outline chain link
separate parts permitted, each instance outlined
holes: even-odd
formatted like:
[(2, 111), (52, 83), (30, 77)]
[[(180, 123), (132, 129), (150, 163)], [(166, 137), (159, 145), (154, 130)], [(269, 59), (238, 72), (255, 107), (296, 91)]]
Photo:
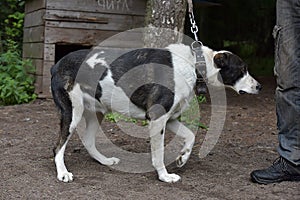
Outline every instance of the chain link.
[(189, 15), (191, 26), (191, 31), (194, 35), (194, 38), (197, 43), (202, 46), (202, 42), (199, 41), (198, 36), (197, 34), (199, 30), (197, 25), (196, 24), (196, 23), (193, 11), (193, 0), (187, 0), (188, 5), (188, 9)]
[(198, 28), (195, 21), (193, 11), (193, 0), (187, 0), (188, 6), (188, 10), (189, 14), (190, 22), (192, 26), (191, 27), (191, 31), (194, 35), (195, 40), (198, 41), (198, 35), (197, 37)]
[(189, 14), (190, 22), (192, 26), (191, 27), (191, 31), (194, 35), (195, 41), (198, 41), (198, 35), (197, 37), (198, 30), (198, 26), (196, 24), (194, 17), (193, 11), (191, 12), (189, 12)]

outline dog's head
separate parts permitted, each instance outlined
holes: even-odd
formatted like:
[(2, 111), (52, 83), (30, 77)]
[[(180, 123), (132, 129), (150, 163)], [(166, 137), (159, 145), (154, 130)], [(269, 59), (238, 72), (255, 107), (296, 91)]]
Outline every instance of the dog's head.
[(244, 93), (253, 94), (258, 94), (262, 87), (249, 73), (248, 71), (247, 64), (240, 58), (236, 55), (230, 52), (226, 51), (215, 51), (214, 54), (213, 59), (214, 67), (218, 68), (219, 72), (217, 77), (219, 82), (223, 83), (224, 85), (233, 89), (238, 93), (241, 94), (246, 94)]

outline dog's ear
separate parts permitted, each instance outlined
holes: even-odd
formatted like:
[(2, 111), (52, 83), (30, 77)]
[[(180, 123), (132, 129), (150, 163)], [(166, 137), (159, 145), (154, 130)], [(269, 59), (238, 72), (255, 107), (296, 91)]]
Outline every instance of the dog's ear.
[(225, 53), (217, 53), (214, 57), (214, 62), (218, 68), (223, 68), (227, 66), (228, 66), (228, 55)]

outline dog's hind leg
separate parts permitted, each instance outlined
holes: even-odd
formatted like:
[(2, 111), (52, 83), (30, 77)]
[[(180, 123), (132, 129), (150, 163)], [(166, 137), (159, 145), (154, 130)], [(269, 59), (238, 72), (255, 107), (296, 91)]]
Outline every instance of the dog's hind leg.
[(120, 161), (119, 159), (114, 157), (108, 158), (100, 153), (97, 149), (95, 145), (95, 138), (100, 125), (102, 120), (103, 120), (103, 114), (99, 112), (95, 113), (93, 112), (85, 111), (84, 113), (84, 117), (86, 121), (86, 132), (79, 137), (81, 138), (82, 142), (90, 155), (96, 160), (102, 164), (105, 165), (110, 166), (116, 164)]
[(155, 120), (151, 121), (150, 122), (150, 137), (151, 145), (152, 163), (158, 174), (158, 176), (161, 181), (170, 183), (172, 182), (176, 182), (180, 180), (180, 176), (179, 176), (175, 174), (170, 174), (168, 173), (164, 164), (164, 139), (166, 122), (168, 119), (165, 115)]
[(57, 172), (57, 178), (61, 181), (65, 182), (69, 182), (73, 180), (73, 174), (68, 171), (65, 165), (64, 160), (64, 154), (66, 146), (76, 127), (80, 121), (82, 116), (83, 110), (83, 106), (82, 93), (78, 85), (75, 85), (71, 92), (68, 93), (64, 90), (54, 92), (54, 95), (59, 95), (59, 98), (56, 98), (56, 105), (60, 108), (61, 112), (61, 117), (60, 134), (57, 146), (54, 150), (55, 156), (55, 161)]
[(181, 155), (178, 156), (176, 160), (176, 163), (178, 167), (182, 167), (187, 161), (189, 158), (191, 154), (192, 150), (195, 140), (195, 136), (193, 132), (177, 120), (172, 120), (168, 122), (166, 128), (181, 137), (184, 138), (184, 146), (182, 150), (181, 151)]

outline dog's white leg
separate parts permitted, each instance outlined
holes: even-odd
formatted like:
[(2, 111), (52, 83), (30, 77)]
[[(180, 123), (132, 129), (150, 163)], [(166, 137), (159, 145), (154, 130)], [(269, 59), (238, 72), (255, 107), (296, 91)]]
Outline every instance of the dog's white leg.
[(62, 105), (63, 108), (62, 113), (61, 129), (59, 141), (55, 151), (56, 155), (55, 156), (55, 161), (57, 172), (57, 177), (60, 181), (67, 182), (71, 182), (73, 179), (73, 174), (69, 172), (68, 171), (65, 165), (64, 160), (64, 153), (68, 142), (74, 132), (76, 127), (80, 121), (81, 120), (84, 108), (83, 106), (82, 91), (81, 91), (79, 86), (75, 85), (72, 90), (69, 94), (70, 101), (69, 103), (65, 102)]
[(95, 145), (95, 139), (97, 131), (99, 131), (99, 125), (100, 125), (103, 118), (103, 114), (101, 113), (97, 113), (97, 118), (95, 113), (93, 113), (86, 111), (84, 115), (86, 122), (86, 131), (84, 135), (83, 133), (80, 137), (84, 145), (88, 152), (91, 156), (92, 157), (99, 162), (104, 165), (110, 166), (119, 163), (120, 159), (114, 157), (108, 158), (100, 153), (97, 149)]
[[(64, 153), (68, 142), (74, 132), (76, 127), (80, 121), (82, 116), (83, 110), (83, 104), (82, 106), (78, 106), (74, 107), (72, 113), (73, 111), (72, 119), (69, 130), (69, 134), (65, 142), (58, 152), (56, 153), (55, 157), (55, 161), (57, 172), (57, 177), (60, 181), (67, 182), (71, 182), (73, 179), (73, 174), (69, 172), (68, 171), (65, 165), (64, 160)], [(76, 114), (76, 118), (75, 116)]]
[(73, 181), (73, 174), (69, 172), (68, 171), (65, 165), (64, 160), (64, 154), (68, 141), (72, 134), (70, 134), (67, 140), (63, 146), (61, 148), (55, 156), (55, 161), (57, 173), (57, 178), (61, 181), (65, 182), (69, 182)]
[(151, 147), (152, 159), (152, 163), (158, 174), (158, 176), (161, 181), (170, 183), (172, 182), (176, 182), (180, 180), (180, 176), (179, 176), (175, 174), (170, 174), (168, 173), (164, 164), (164, 140), (165, 128), (167, 119), (164, 119), (164, 116), (154, 121), (150, 121), (150, 135)]
[(177, 120), (172, 120), (167, 123), (167, 129), (171, 131), (181, 137), (184, 138), (184, 146), (181, 152), (181, 155), (178, 156), (176, 160), (176, 163), (178, 167), (182, 167), (186, 163), (189, 158), (191, 154), (192, 150), (195, 140), (195, 136), (193, 132)]

